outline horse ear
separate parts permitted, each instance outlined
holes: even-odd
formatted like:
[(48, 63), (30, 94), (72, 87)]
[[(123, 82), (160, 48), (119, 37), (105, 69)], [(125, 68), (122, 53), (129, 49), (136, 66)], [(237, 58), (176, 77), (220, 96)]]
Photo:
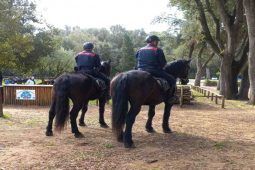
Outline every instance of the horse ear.
[(108, 61), (109, 65), (111, 63), (111, 59), (109, 59)]
[(191, 64), (190, 63), (192, 59), (190, 59), (186, 61), (187, 64)]

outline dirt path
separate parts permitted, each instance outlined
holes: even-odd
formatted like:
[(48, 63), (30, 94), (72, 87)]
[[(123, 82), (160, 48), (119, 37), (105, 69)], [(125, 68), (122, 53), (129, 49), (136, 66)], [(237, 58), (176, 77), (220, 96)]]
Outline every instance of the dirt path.
[[(138, 116), (134, 128), (133, 138), (137, 148), (133, 149), (126, 149), (119, 143), (115, 141), (110, 129), (103, 129), (99, 127), (97, 109), (94, 105), (90, 107), (86, 120), (87, 127), (80, 127), (80, 131), (85, 135), (85, 139), (75, 139), (70, 132), (70, 123), (61, 135), (55, 133), (53, 137), (46, 137), (44, 133), (47, 121), (47, 116), (48, 108), (44, 108), (6, 107), (4, 111), (8, 118), (4, 119), (0, 118), (0, 169), (109, 169), (216, 169), (255, 169), (255, 109), (251, 107), (245, 108), (237, 104), (227, 105), (227, 109), (221, 109), (209, 102), (205, 103), (196, 102), (181, 109), (175, 105), (172, 112), (171, 126), (174, 131), (174, 134), (166, 134), (162, 133), (161, 124), (163, 111), (161, 105), (157, 109), (157, 113), (153, 123), (157, 133), (149, 134), (144, 130), (145, 122), (147, 118), (146, 106)], [(110, 110), (108, 106), (106, 110), (107, 121), (110, 125)]]

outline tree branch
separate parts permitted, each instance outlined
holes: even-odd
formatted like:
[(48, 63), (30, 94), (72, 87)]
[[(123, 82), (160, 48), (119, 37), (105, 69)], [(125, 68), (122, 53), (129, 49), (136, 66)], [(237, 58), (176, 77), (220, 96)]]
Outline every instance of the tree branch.
[(247, 41), (242, 51), (242, 55), (241, 58), (237, 61), (238, 69), (239, 70), (241, 70), (243, 66), (247, 61), (248, 58), (247, 53), (249, 50), (249, 42)]
[(194, 40), (191, 40), (190, 44), (190, 48), (188, 58), (191, 59), (192, 58), (192, 54), (194, 50), (196, 43), (197, 42), (193, 39)]
[(218, 7), (221, 18), (223, 23), (228, 31), (229, 33), (230, 31), (231, 24), (230, 19), (231, 17), (230, 16), (227, 12), (225, 8), (225, 6), (226, 2), (223, 0), (216, 0), (217, 7)]
[(236, 5), (236, 14), (235, 19), (236, 17), (234, 24), (237, 25), (242, 24), (244, 20), (244, 11), (243, 4), (243, 0), (237, 0)]
[(215, 54), (213, 51), (210, 56), (205, 62), (202, 66), (202, 68), (205, 68), (210, 61), (211, 61)]
[(203, 5), (201, 1), (202, 0), (195, 0), (196, 4), (197, 4), (197, 8), (199, 12), (200, 18), (199, 18), (203, 31), (205, 38), (207, 42), (211, 47), (214, 52), (219, 56), (223, 56), (220, 49), (212, 37), (212, 36), (209, 29), (207, 22), (207, 21), (204, 10)]
[(221, 40), (221, 38), (220, 33), (221, 35), (220, 28), (221, 28), (220, 25), (220, 21), (215, 14), (212, 9), (212, 7), (209, 1), (209, 0), (204, 1), (206, 2), (206, 7), (208, 12), (212, 18), (215, 24), (216, 34), (216, 36), (215, 37), (219, 47), (220, 47), (221, 50), (225, 49), (224, 48), (224, 46)]
[(198, 56), (198, 58), (201, 58), (203, 52), (206, 46), (206, 43), (204, 42), (202, 42), (202, 46), (199, 51)]

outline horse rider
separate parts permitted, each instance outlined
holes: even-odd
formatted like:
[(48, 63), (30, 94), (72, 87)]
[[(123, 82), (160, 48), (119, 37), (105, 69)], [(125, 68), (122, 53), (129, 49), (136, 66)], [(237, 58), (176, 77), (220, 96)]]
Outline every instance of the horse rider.
[(98, 54), (94, 53), (93, 50), (94, 46), (93, 43), (89, 42), (85, 42), (83, 45), (83, 47), (84, 51), (80, 52), (75, 58), (77, 66), (78, 71), (83, 73), (88, 74), (94, 77), (102, 79), (105, 82), (106, 86), (106, 99), (109, 100), (110, 98), (109, 90), (110, 88), (110, 79), (106, 76), (103, 74), (99, 72), (101, 65), (101, 60)]
[(137, 64), (136, 69), (141, 70), (149, 72), (152, 76), (162, 78), (166, 80), (172, 89), (172, 91), (168, 90), (165, 99), (168, 103), (172, 103), (176, 100), (176, 96), (174, 96), (174, 94), (176, 86), (176, 81), (174, 77), (167, 73), (163, 70), (164, 66), (167, 64), (163, 50), (160, 48), (158, 48), (158, 44), (160, 40), (156, 35), (150, 35), (146, 37), (146, 41), (147, 45), (144, 47), (138, 50), (136, 54), (136, 58)]

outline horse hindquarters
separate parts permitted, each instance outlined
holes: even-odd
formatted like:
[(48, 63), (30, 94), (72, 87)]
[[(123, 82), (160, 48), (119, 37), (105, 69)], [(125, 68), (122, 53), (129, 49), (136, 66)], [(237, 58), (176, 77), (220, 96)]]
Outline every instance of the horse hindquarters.
[(56, 113), (55, 126), (56, 130), (61, 131), (64, 127), (69, 115), (69, 99), (68, 95), (69, 89), (69, 85), (68, 81), (64, 81), (64, 82), (60, 84), (61, 83), (56, 82), (53, 87), (55, 92), (55, 115)]
[(123, 141), (123, 129), (125, 122), (126, 115), (128, 110), (128, 103), (127, 84), (127, 75), (123, 74), (120, 75), (120, 76), (115, 79), (111, 82), (111, 86), (112, 106), (112, 127), (113, 131), (116, 136), (118, 141), (121, 142)]

